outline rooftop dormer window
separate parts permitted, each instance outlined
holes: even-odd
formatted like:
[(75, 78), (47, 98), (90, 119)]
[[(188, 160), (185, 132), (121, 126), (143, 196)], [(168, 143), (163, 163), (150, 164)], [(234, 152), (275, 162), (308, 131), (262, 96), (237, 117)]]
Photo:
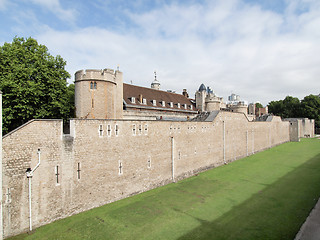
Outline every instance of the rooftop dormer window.
[(183, 104), (185, 110), (186, 108), (187, 110), (187, 104)]
[(173, 102), (170, 102), (170, 108), (173, 108)]
[(156, 100), (152, 100), (153, 107), (154, 106), (156, 106)]
[(177, 108), (180, 108), (180, 103), (177, 103)]
[(165, 108), (165, 101), (163, 101), (161, 103), (163, 108), (164, 106)]
[(142, 102), (145, 106), (147, 103), (147, 102), (146, 98), (143, 98), (143, 102)]
[(135, 97), (131, 97), (131, 102), (135, 104)]
[(190, 104), (190, 110), (194, 109), (193, 108), (192, 104), (191, 106)]

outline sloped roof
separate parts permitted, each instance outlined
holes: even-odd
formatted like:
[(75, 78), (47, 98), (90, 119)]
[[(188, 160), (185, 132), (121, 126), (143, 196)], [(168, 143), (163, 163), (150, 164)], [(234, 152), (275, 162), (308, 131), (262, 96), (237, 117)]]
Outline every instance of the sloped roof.
[[(191, 110), (196, 111), (195, 107), (191, 99), (187, 98), (181, 94), (163, 91), (150, 88), (142, 87), (123, 83), (123, 98), (126, 105), (131, 105), (132, 108), (133, 106), (140, 107), (144, 107), (161, 109), (183, 110)], [(140, 99), (144, 99), (142, 98), (146, 99), (146, 104), (143, 104), (143, 102), (140, 102)], [(133, 96), (135, 99), (135, 103), (131, 102)], [(153, 100), (156, 100), (156, 106), (153, 105)], [(162, 106), (162, 101), (165, 101), (165, 107)], [(169, 106), (171, 101), (173, 103), (173, 107)], [(187, 104), (187, 109), (184, 108), (184, 104)], [(178, 103), (180, 103), (180, 108), (178, 107)], [(189, 107), (192, 106), (192, 109)]]
[(204, 84), (202, 83), (200, 86), (198, 91), (206, 91), (206, 88)]

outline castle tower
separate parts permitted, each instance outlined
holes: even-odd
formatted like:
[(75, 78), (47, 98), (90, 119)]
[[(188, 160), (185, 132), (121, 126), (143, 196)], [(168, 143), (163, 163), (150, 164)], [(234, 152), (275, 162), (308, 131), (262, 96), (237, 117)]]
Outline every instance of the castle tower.
[(76, 118), (112, 119), (121, 119), (123, 115), (123, 73), (117, 70), (115, 71), (111, 69), (105, 69), (103, 70), (80, 70), (75, 73), (75, 96)]
[(156, 71), (153, 73), (155, 74), (155, 78), (153, 82), (151, 84), (151, 88), (153, 89), (160, 90), (160, 83), (156, 78)]
[(201, 112), (205, 111), (206, 109), (205, 103), (206, 93), (206, 88), (204, 84), (201, 84), (198, 91), (196, 92), (195, 96), (196, 104), (196, 108)]

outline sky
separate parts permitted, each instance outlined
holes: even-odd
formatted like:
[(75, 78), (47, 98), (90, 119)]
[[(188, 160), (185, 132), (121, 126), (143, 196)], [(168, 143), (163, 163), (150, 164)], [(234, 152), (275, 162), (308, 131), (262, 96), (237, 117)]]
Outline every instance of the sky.
[(83, 69), (118, 69), (123, 72), (124, 82), (149, 88), (156, 72), (162, 90), (171, 90), (181, 93), (183, 89), (187, 89), (190, 96), (194, 97), (195, 92), (202, 83), (213, 88), (216, 94), (226, 100), (231, 93), (239, 94), (241, 99), (250, 102), (260, 101), (264, 106), (271, 101), (283, 99), (289, 95), (301, 99), (308, 94), (320, 94), (320, 0), (164, 0), (0, 0), (0, 45), (12, 41), (14, 37), (35, 38), (39, 44), (46, 45), (53, 56), (60, 55), (67, 62), (66, 69), (71, 75), (70, 83), (74, 82), (74, 72)]

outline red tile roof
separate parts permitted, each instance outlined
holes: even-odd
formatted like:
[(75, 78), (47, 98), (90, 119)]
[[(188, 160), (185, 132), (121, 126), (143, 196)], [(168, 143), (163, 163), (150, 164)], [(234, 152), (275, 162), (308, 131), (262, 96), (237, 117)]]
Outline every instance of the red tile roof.
[[(142, 107), (153, 108), (157, 108), (157, 110), (162, 109), (166, 110), (171, 109), (174, 111), (176, 110), (195, 111), (195, 106), (191, 100), (191, 99), (185, 97), (184, 95), (160, 90), (132, 85), (123, 83), (123, 97), (126, 105), (131, 105), (127, 107), (135, 107), (137, 108)], [(153, 100), (156, 100), (156, 106), (153, 105)], [(165, 107), (162, 106), (162, 101), (165, 101)], [(132, 102), (132, 97), (136, 98), (135, 99), (135, 103)], [(169, 106), (171, 101), (173, 103), (173, 107)], [(187, 109), (183, 108), (185, 103), (187, 105)], [(143, 99), (146, 99), (146, 104), (143, 103)], [(180, 104), (180, 108), (178, 107), (178, 103)], [(191, 107), (189, 107), (192, 106), (192, 110)]]

